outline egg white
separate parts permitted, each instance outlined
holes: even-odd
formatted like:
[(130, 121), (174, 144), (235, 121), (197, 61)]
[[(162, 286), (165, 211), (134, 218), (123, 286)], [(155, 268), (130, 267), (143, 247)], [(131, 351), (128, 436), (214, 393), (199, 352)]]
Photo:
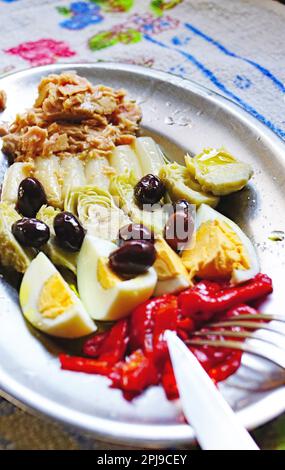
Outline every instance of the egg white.
[[(65, 338), (76, 338), (90, 334), (96, 330), (96, 326), (86, 311), (81, 301), (64, 280), (58, 271), (44, 253), (40, 252), (37, 256), (31, 263), (28, 268), (23, 277), (20, 289), (19, 297), (21, 308), (26, 319), (36, 328), (50, 335)], [(61, 276), (63, 282), (72, 300), (72, 305), (68, 307), (65, 311), (54, 318), (49, 318), (43, 317), (39, 311), (38, 306), (41, 291), (46, 281), (55, 274)]]
[(94, 319), (99, 320), (114, 321), (126, 316), (137, 306), (152, 296), (157, 280), (157, 276), (154, 268), (149, 268), (146, 273), (137, 276), (128, 280), (120, 280), (113, 287), (105, 289), (98, 280), (97, 271), (98, 261), (100, 257), (108, 258), (111, 253), (118, 248), (116, 244), (108, 241), (87, 235), (85, 238), (78, 257), (77, 272), (78, 290), (83, 303), (89, 314)]
[(180, 274), (170, 279), (164, 280), (160, 280), (158, 281), (154, 292), (154, 296), (160, 296), (166, 294), (170, 294), (177, 293), (189, 287), (190, 285), (189, 279), (188, 279), (182, 274)]

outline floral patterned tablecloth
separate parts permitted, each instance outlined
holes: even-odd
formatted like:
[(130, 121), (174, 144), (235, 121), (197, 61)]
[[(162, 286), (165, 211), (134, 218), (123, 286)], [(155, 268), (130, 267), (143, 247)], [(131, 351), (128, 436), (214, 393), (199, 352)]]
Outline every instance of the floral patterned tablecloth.
[[(60, 62), (78, 62), (115, 61), (152, 67), (193, 79), (234, 100), (285, 140), (285, 72), (284, 63), (285, 41), (285, 6), (272, 0), (87, 0), (81, 1), (61, 0), (0, 0), (0, 75), (23, 68)], [(31, 416), (0, 398), (0, 449), (111, 449), (111, 445), (101, 443), (72, 429)], [(255, 437), (262, 448), (285, 449), (285, 415), (255, 431)]]

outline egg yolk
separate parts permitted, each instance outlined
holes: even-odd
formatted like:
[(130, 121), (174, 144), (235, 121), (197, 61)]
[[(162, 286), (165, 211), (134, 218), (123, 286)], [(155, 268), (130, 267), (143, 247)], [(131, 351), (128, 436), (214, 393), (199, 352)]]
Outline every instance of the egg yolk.
[(153, 266), (156, 271), (159, 280), (168, 280), (181, 274), (183, 274), (188, 278), (188, 273), (183, 264), (180, 257), (173, 251), (166, 241), (162, 238), (158, 238), (155, 243), (156, 254), (156, 258), (155, 262)]
[(191, 279), (196, 276), (206, 279), (226, 279), (231, 277), (233, 270), (238, 269), (244, 270), (249, 269), (250, 265), (247, 252), (240, 239), (237, 235), (226, 222), (218, 220), (203, 222), (196, 233), (196, 241), (193, 247), (185, 250), (182, 255), (182, 260), (189, 272)]
[(62, 277), (57, 273), (47, 279), (42, 288), (40, 294), (38, 304), (38, 309), (42, 316), (46, 318), (54, 319), (66, 311), (70, 307), (75, 303), (71, 296)]
[(104, 289), (109, 289), (113, 287), (117, 284), (123, 280), (113, 272), (109, 266), (108, 259), (109, 258), (102, 257), (98, 259), (97, 268), (97, 278), (99, 282)]

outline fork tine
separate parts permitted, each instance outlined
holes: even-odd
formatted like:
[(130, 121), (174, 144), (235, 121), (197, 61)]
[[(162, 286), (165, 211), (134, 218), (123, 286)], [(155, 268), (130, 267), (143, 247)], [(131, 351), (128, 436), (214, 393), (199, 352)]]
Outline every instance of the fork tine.
[(231, 349), (238, 350), (245, 352), (250, 353), (259, 357), (264, 358), (285, 369), (285, 351), (271, 343), (268, 343), (263, 340), (255, 338), (251, 338), (250, 341), (241, 343), (236, 341), (226, 340), (216, 340), (190, 339), (185, 341), (187, 345), (196, 346), (211, 346)]
[(279, 329), (278, 328), (277, 326), (271, 323), (259, 322), (249, 321), (245, 321), (239, 320), (241, 321), (223, 321), (219, 322), (211, 323), (207, 326), (210, 328), (215, 327), (225, 327), (234, 326), (239, 327), (241, 326), (250, 329), (262, 329), (272, 331), (284, 336), (284, 331)]
[[(272, 334), (261, 338), (259, 333), (261, 329), (257, 331), (252, 332), (242, 331), (238, 331), (218, 330), (198, 331), (191, 333), (191, 336), (195, 336), (204, 337), (202, 336), (211, 337), (217, 336), (228, 337), (233, 337), (245, 339), (250, 338), (254, 338), (272, 344), (276, 346), (283, 347), (283, 339), (279, 338), (276, 338), (277, 332), (270, 330)], [(270, 337), (273, 336), (273, 338)]]
[(227, 336), (227, 337), (248, 338), (253, 337), (254, 332), (238, 331), (216, 330), (209, 330), (207, 331), (196, 331), (192, 333), (191, 332), (191, 336), (197, 336), (201, 337), (206, 336)]
[(231, 349), (235, 349), (247, 352), (245, 348), (245, 343), (241, 343), (233, 340), (233, 341), (228, 340), (200, 339), (188, 339), (184, 341), (187, 345), (200, 346), (207, 346), (222, 347)]
[(283, 322), (285, 322), (285, 316), (283, 315), (269, 314), (264, 314), (258, 313), (256, 314), (247, 314), (236, 316), (234, 316), (228, 317), (223, 320), (225, 322), (234, 320), (238, 321), (249, 320), (253, 319), (256, 320), (273, 320)]

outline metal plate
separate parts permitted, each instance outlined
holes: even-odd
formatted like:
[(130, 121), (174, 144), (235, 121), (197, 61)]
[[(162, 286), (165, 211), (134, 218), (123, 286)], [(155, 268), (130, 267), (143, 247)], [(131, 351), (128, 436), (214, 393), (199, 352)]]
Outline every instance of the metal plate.
[[(105, 63), (101, 64), (54, 65), (22, 71), (0, 79), (0, 88), (6, 89), (8, 96), (8, 106), (1, 119), (10, 121), (16, 113), (32, 105), (40, 79), (49, 73), (73, 69), (93, 82), (127, 89), (130, 96), (139, 102), (143, 110), (143, 126), (144, 132), (155, 137), (170, 158), (181, 161), (185, 151), (196, 153), (206, 146), (224, 146), (237, 157), (252, 164), (256, 172), (249, 188), (223, 199), (222, 210), (241, 225), (257, 245), (263, 270), (274, 278), (275, 292), (262, 310), (269, 312), (283, 313), (285, 298), (282, 273), (285, 267), (284, 242), (273, 242), (267, 239), (272, 230), (284, 230), (285, 196), (285, 145), (269, 130), (237, 106), (226, 99), (194, 83), (162, 73), (133, 66)], [(17, 292), (3, 276), (0, 285), (1, 308), (0, 313), (0, 386), (3, 395), (19, 402), (25, 406), (105, 439), (144, 446), (164, 446), (189, 444), (194, 438), (192, 429), (183, 423), (179, 404), (167, 401), (160, 387), (153, 387), (129, 404), (123, 399), (120, 391), (108, 388), (108, 380), (102, 377), (59, 370), (57, 355), (59, 350), (68, 349), (67, 343), (56, 341), (38, 333), (25, 323), (19, 308)], [(267, 363), (244, 355), (243, 364), (237, 374), (221, 385), (221, 390), (236, 410), (245, 426), (252, 428), (274, 417), (285, 409), (285, 387), (277, 385), (284, 382), (284, 377)], [(6, 165), (3, 155), (1, 159), (2, 175)]]

